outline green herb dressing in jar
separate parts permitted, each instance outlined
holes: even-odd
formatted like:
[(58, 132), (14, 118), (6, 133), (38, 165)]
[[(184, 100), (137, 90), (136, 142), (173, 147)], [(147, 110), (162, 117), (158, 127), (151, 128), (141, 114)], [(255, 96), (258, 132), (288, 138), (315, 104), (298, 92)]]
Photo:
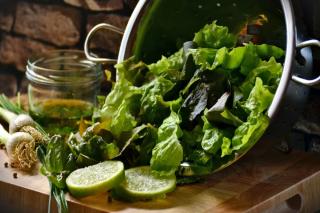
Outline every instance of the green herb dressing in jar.
[(102, 70), (101, 65), (95, 63), (87, 60), (83, 52), (76, 50), (61, 50), (59, 51), (52, 51), (41, 57), (34, 58), (28, 60), (26, 75), (29, 81), (28, 92), (30, 114), (51, 134), (67, 134), (78, 130), (78, 123), (81, 118), (90, 118), (96, 103), (96, 97), (99, 93), (102, 76)]

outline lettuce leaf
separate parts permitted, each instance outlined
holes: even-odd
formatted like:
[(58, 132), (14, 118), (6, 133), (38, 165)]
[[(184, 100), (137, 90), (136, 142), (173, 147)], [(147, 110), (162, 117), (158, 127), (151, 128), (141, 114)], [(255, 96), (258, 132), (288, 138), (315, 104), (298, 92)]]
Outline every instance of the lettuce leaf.
[[(135, 103), (136, 99), (132, 98), (137, 95), (141, 95), (141, 90), (134, 86), (131, 81), (135, 81), (134, 79), (141, 78), (128, 73), (138, 71), (135, 69), (129, 71), (133, 66), (134, 67), (133, 63), (133, 58), (127, 59), (129, 60), (116, 65), (118, 76), (118, 80), (115, 84), (113, 88), (106, 98), (105, 102), (100, 111), (101, 122), (105, 122), (107, 126), (105, 126), (106, 130), (110, 128), (110, 120), (116, 116), (119, 112), (119, 109), (122, 104), (123, 108), (130, 109), (126, 106), (124, 106), (129, 104), (133, 107), (134, 106), (138, 107), (139, 102)], [(133, 103), (126, 99), (134, 101)], [(137, 67), (141, 67), (138, 64)], [(140, 76), (142, 74), (136, 74)], [(140, 70), (140, 68), (137, 69)]]
[(188, 156), (188, 160), (192, 162), (192, 163), (196, 165), (200, 165), (209, 167), (212, 165), (207, 165), (211, 163), (210, 161), (212, 160), (212, 155), (208, 153), (203, 150), (199, 149), (195, 149), (197, 150), (193, 150), (193, 152)]
[(208, 24), (203, 27), (200, 31), (195, 34), (193, 41), (200, 47), (210, 48), (217, 49), (224, 47), (231, 48), (235, 46), (237, 40), (236, 36), (230, 33), (227, 27), (217, 25), (215, 20), (210, 24)]
[(208, 120), (212, 122), (223, 123), (235, 126), (237, 127), (243, 123), (240, 119), (228, 110), (227, 105), (228, 98), (230, 97), (230, 93), (229, 92), (225, 92), (218, 100), (215, 105), (210, 108), (210, 109), (205, 110), (204, 114)]
[(158, 128), (158, 139), (159, 141), (163, 141), (172, 136), (172, 135), (176, 135), (179, 139), (182, 135), (182, 131), (179, 126), (180, 122), (181, 124), (181, 119), (177, 113), (173, 112), (171, 112), (171, 115), (163, 121), (162, 125)]
[(274, 96), (263, 84), (262, 80), (258, 77), (256, 79), (255, 85), (250, 94), (248, 98), (243, 105), (244, 108), (249, 112), (261, 113), (269, 107), (272, 101)]
[(169, 117), (166, 118), (161, 125), (158, 130), (158, 142), (152, 151), (152, 157), (150, 162), (151, 168), (154, 172), (162, 176), (166, 176), (173, 175), (178, 168), (183, 158), (183, 149), (180, 143), (179, 138), (183, 135), (178, 123), (181, 123), (181, 119), (178, 114), (172, 111)]
[(121, 145), (121, 150), (118, 156), (121, 156), (126, 164), (127, 165), (131, 166), (148, 165), (150, 161), (152, 154), (152, 150), (156, 144), (157, 138), (157, 128), (149, 124), (143, 124), (137, 127), (132, 130), (130, 134), (124, 135), (121, 139), (122, 144)]
[(214, 64), (216, 55), (218, 50), (217, 49), (207, 48), (196, 48), (198, 49), (193, 49), (189, 50), (189, 54), (192, 55), (193, 58), (196, 65), (199, 65), (202, 70), (208, 69), (213, 70), (218, 64)]
[(224, 137), (223, 140), (221, 147), (221, 158), (225, 157), (223, 156), (231, 155), (233, 150), (232, 151), (231, 143), (232, 143), (230, 139), (226, 137)]
[(269, 61), (260, 61), (257, 67), (251, 70), (248, 74), (246, 78), (241, 84), (239, 88), (243, 93), (245, 97), (249, 97), (248, 96), (254, 85), (257, 77), (261, 78), (264, 84), (269, 86), (270, 87), (276, 87), (279, 83), (282, 72), (282, 65), (276, 61), (274, 57), (270, 57)]
[[(153, 172), (162, 175), (172, 175), (178, 170), (180, 163), (184, 162), (196, 170), (196, 174), (206, 174), (233, 159), (236, 152), (244, 152), (249, 148), (261, 137), (268, 125), (269, 120), (265, 113), (272, 101), (274, 93), (281, 77), (282, 67), (276, 60), (282, 60), (285, 51), (275, 46), (264, 44), (258, 45), (250, 43), (235, 48), (237, 37), (229, 32), (227, 27), (217, 25), (215, 21), (203, 27), (194, 37), (193, 41), (187, 41), (179, 51), (169, 57), (163, 57), (157, 62), (147, 65), (132, 58), (116, 66), (119, 78), (110, 94), (106, 98), (105, 103), (101, 110), (101, 117), (104, 128), (111, 132), (115, 142), (110, 143), (110, 156), (118, 151), (118, 157), (131, 166), (150, 164)], [(115, 151), (113, 144), (121, 150)]]
[(188, 95), (183, 103), (179, 112), (183, 118), (185, 118), (189, 121), (193, 121), (199, 115), (203, 112), (206, 107), (208, 98), (209, 87), (210, 86), (203, 83), (201, 83), (196, 86), (194, 90)]
[(128, 59), (119, 64), (116, 65), (116, 67), (118, 71), (119, 77), (120, 79), (124, 78), (132, 84), (132, 85), (137, 86), (138, 86), (144, 83), (145, 81), (146, 75), (149, 71), (148, 67), (147, 66), (144, 62), (140, 61), (135, 61), (137, 60), (133, 57), (132, 57)]
[(232, 139), (232, 144), (233, 150), (238, 152), (239, 153), (243, 152), (247, 150), (255, 144), (265, 132), (269, 124), (269, 119), (266, 115), (262, 114), (258, 114), (252, 113), (249, 117), (247, 122), (246, 122), (240, 126), (235, 130), (235, 133)]
[(204, 134), (202, 139), (201, 144), (202, 149), (208, 153), (215, 155), (220, 149), (223, 142), (223, 138), (225, 137), (223, 131), (217, 128), (212, 126), (209, 122), (205, 116), (202, 117), (202, 118), (204, 122), (203, 128), (203, 132)]
[(212, 154), (216, 154), (221, 147), (223, 140), (223, 135), (221, 131), (219, 129), (215, 128), (211, 128), (211, 129), (204, 130), (204, 135), (201, 144), (202, 148), (207, 152)]
[(152, 73), (158, 76), (164, 73), (168, 72), (168, 70), (182, 70), (183, 66), (183, 61), (184, 63), (183, 56), (183, 51), (181, 48), (179, 51), (167, 58), (168, 57), (162, 56), (162, 57), (158, 62), (151, 64), (148, 67)]
[(260, 58), (264, 59), (268, 59), (272, 57), (278, 59), (282, 57), (283, 57), (285, 52), (280, 48), (276, 46), (272, 45), (264, 44), (259, 44), (261, 45), (256, 45), (256, 49), (258, 54)]
[(159, 76), (152, 81), (147, 84), (143, 85), (139, 90), (143, 93), (141, 99), (141, 106), (139, 115), (140, 115), (143, 122), (145, 123), (158, 124), (162, 122), (163, 118), (169, 115), (170, 111), (167, 104), (163, 101), (163, 96), (174, 87), (175, 84), (169, 80), (168, 80), (161, 76)]
[(263, 112), (268, 108), (272, 101), (274, 96), (263, 84), (262, 80), (257, 76), (255, 85), (250, 94), (248, 98), (243, 105), (243, 106), (250, 114), (247, 121), (238, 127), (235, 131), (235, 133), (232, 139), (232, 144), (233, 150), (240, 151), (238, 152), (244, 151), (251, 147), (263, 134), (267, 128), (269, 124), (269, 118)]
[(135, 118), (132, 114), (131, 112), (132, 110), (132, 104), (135, 104), (134, 101), (130, 101), (133, 99), (127, 98), (129, 99), (124, 99), (122, 103), (114, 114), (111, 122), (110, 129), (115, 137), (118, 138), (119, 138), (121, 133), (131, 131), (137, 124), (137, 122)]

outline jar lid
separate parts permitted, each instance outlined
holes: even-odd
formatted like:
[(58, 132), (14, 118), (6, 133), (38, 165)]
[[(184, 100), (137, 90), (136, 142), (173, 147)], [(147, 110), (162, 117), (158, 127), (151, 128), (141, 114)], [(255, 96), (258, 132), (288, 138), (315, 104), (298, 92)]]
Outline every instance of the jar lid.
[(58, 86), (62, 86), (73, 85), (71, 86), (82, 85), (95, 84), (101, 80), (102, 76), (102, 70), (101, 65), (93, 62), (87, 59), (83, 51), (77, 50), (57, 50), (55, 51), (51, 51), (39, 57), (33, 57), (28, 60), (26, 68), (26, 75), (27, 79), (31, 82), (40, 84), (45, 85)]

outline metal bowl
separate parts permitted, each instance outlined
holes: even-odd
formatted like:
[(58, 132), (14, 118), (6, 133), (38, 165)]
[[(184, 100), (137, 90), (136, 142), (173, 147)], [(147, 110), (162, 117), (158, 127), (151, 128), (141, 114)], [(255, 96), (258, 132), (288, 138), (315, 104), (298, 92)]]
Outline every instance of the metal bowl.
[[(193, 33), (198, 31), (201, 27), (213, 20), (217, 20), (218, 24), (228, 26), (231, 31), (237, 32), (244, 23), (248, 23), (252, 19), (258, 16), (263, 15), (267, 17), (268, 21), (264, 26), (260, 36), (263, 38), (263, 42), (280, 46), (286, 50), (285, 59), (283, 65), (283, 73), (278, 87), (271, 105), (267, 113), (272, 121), (269, 129), (273, 129), (274, 137), (281, 135), (291, 124), (297, 116), (298, 111), (301, 111), (303, 106), (307, 99), (308, 89), (298, 84), (312, 86), (320, 83), (320, 76), (314, 79), (309, 80), (304, 78), (309, 76), (312, 70), (312, 52), (310, 46), (316, 46), (320, 47), (320, 42), (314, 39), (308, 40), (304, 40), (304, 35), (300, 30), (300, 26), (296, 25), (294, 13), (294, 9), (290, 0), (257, 1), (255, 0), (226, 0), (222, 1), (216, 0), (196, 0), (192, 1), (186, 0), (140, 0), (132, 14), (124, 32), (117, 61), (119, 63), (133, 55), (147, 62), (154, 62), (163, 55), (170, 55), (175, 52), (183, 41), (187, 41), (192, 39)], [(96, 31), (104, 28), (121, 33), (121, 30), (105, 23), (95, 26), (89, 33), (85, 42), (85, 50), (87, 57), (91, 60), (101, 62), (114, 62), (114, 59), (98, 58), (92, 57), (89, 51), (88, 46), (89, 40)], [(186, 162), (181, 164), (181, 171), (183, 175), (193, 175), (193, 169)], [(242, 153), (216, 170), (217, 171), (231, 164), (236, 161), (246, 153)], [(303, 59), (303, 65), (296, 60), (296, 55)]]

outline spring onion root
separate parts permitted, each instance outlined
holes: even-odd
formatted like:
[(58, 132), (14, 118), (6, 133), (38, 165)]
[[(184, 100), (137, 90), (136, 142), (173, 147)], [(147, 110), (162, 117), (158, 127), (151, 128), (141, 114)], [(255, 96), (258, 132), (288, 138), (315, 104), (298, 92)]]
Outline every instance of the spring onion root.
[(11, 134), (10, 134), (4, 129), (2, 125), (0, 125), (0, 143), (5, 144), (6, 149), (11, 165), (17, 168), (24, 170), (30, 170), (37, 161), (37, 159), (35, 149), (35, 141), (33, 137), (29, 134), (24, 132), (18, 132)]

